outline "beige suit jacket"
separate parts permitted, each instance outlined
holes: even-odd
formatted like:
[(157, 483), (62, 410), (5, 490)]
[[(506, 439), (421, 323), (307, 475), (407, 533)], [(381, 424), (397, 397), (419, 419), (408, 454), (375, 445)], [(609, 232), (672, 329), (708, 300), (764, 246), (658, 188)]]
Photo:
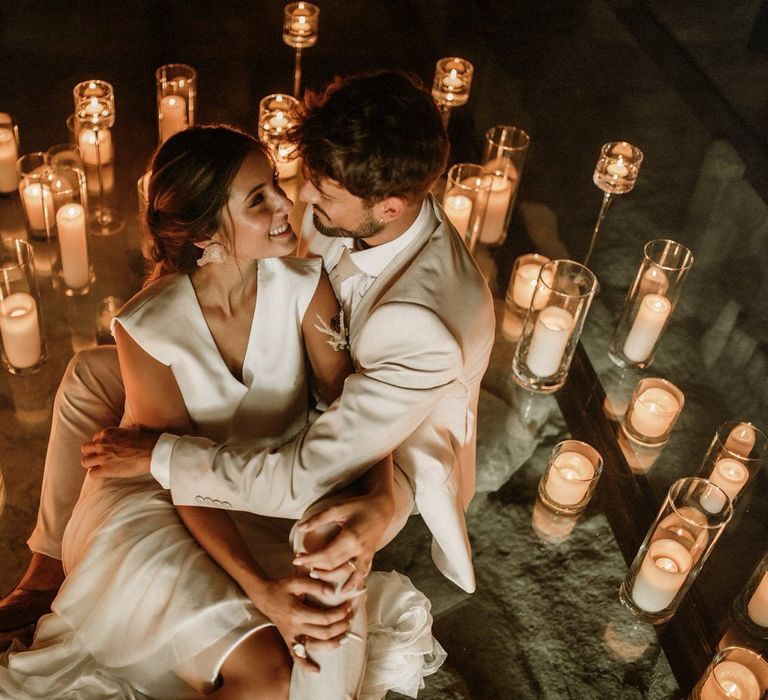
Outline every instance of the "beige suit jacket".
[[(433, 535), (433, 558), (440, 571), (466, 591), (474, 590), (474, 575), (464, 513), (475, 490), (475, 452), (479, 385), (488, 363), (494, 336), (494, 318), (491, 294), (466, 247), (437, 204), (429, 198), (437, 225), (423, 231), (389, 263), (359, 302), (350, 320), (350, 348), (357, 372), (346, 379), (342, 396), (295, 440), (273, 451), (256, 451), (247, 445), (217, 445), (204, 438), (184, 437), (175, 442), (170, 463), (171, 490), (175, 504), (199, 504), (201, 499), (224, 502), (239, 510), (296, 518), (314, 501), (356, 478), (390, 451), (413, 485), (418, 509)], [(326, 252), (342, 242), (329, 238)]]

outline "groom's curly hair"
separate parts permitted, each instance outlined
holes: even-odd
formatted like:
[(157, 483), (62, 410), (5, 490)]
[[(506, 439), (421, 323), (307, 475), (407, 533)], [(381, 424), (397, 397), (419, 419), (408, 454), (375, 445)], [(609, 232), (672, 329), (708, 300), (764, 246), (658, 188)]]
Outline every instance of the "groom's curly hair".
[(370, 205), (389, 196), (423, 197), (445, 168), (448, 154), (448, 140), (440, 114), (431, 95), (417, 77), (405, 72), (387, 70), (335, 79), (320, 95), (308, 92), (299, 108), (299, 124), (289, 132), (289, 138), (296, 144), (305, 164), (307, 176), (316, 184), (324, 178), (331, 179)]
[(209, 239), (218, 232), (223, 235), (225, 246), (230, 247), (227, 236), (231, 234), (224, 218), (232, 183), (245, 157), (252, 152), (259, 152), (270, 158), (265, 148), (256, 138), (230, 126), (210, 125), (191, 127), (172, 136), (159, 147), (151, 160), (146, 210), (143, 227), (151, 242), (150, 258), (153, 264), (147, 284), (170, 272), (190, 272), (195, 268), (203, 250), (194, 243)]

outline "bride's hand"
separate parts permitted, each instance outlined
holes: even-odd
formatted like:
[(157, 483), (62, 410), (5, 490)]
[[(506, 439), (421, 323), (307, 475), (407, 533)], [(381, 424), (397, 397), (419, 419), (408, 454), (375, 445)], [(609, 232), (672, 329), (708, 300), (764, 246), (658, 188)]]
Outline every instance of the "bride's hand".
[(301, 599), (306, 595), (320, 597), (334, 592), (334, 587), (326, 583), (301, 575), (272, 580), (257, 579), (242, 588), (257, 608), (274, 623), (284, 640), (295, 662), (312, 671), (319, 671), (318, 665), (310, 658), (297, 655), (297, 643), (302, 644), (307, 651), (323, 648), (334, 648), (340, 645), (350, 627), (350, 621), (353, 613), (351, 604), (346, 602), (336, 607), (326, 608), (314, 608)]
[(339, 581), (342, 572), (350, 576), (341, 590), (345, 592), (364, 587), (365, 578), (370, 570), (373, 558), (392, 519), (395, 509), (392, 493), (387, 490), (348, 499), (300, 522), (298, 526), (302, 531), (307, 532), (328, 524), (335, 523), (341, 528), (338, 534), (325, 546), (309, 554), (300, 554), (293, 561), (294, 565), (304, 567), (313, 571), (313, 576), (330, 582)]
[(119, 477), (135, 477), (150, 472), (151, 453), (159, 438), (158, 434), (136, 430), (130, 430), (118, 428), (108, 428), (96, 434), (91, 442), (85, 443), (82, 447), (82, 466), (90, 471), (91, 476), (98, 478)]

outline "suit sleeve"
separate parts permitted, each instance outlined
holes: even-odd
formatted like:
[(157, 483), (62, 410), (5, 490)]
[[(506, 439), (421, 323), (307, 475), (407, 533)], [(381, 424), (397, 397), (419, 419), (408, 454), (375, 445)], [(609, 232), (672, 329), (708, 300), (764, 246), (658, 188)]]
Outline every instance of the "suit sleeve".
[(401, 302), (392, 302), (379, 307), (368, 318), (358, 340), (357, 351), (358, 371), (347, 378), (342, 395), (327, 411), (294, 440), (273, 450), (255, 450), (245, 445), (218, 445), (205, 438), (183, 437), (173, 447), (170, 466), (171, 493), (175, 504), (225, 503), (235, 509), (280, 517), (297, 518), (318, 498), (354, 479), (404, 441), (430, 413), (446, 389), (458, 376), (462, 363), (461, 350), (455, 339), (436, 314), (423, 306)]

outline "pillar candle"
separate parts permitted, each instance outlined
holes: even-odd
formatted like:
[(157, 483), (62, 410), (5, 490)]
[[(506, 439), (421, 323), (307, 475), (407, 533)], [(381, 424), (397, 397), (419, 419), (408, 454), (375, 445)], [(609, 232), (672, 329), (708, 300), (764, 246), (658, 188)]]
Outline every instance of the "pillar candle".
[(507, 212), (512, 198), (514, 182), (502, 175), (497, 175), (493, 178), (485, 215), (480, 235), (480, 242), (492, 245), (499, 243), (506, 235), (505, 227)]
[(18, 158), (18, 153), (17, 146), (14, 134), (10, 129), (0, 128), (0, 193), (10, 193), (16, 190), (18, 183), (18, 177), (16, 169), (16, 162)]
[(548, 472), (547, 479), (544, 486), (544, 490), (553, 502), (563, 505), (576, 505), (584, 499), (588, 489), (590, 481), (594, 475), (594, 466), (588, 458), (577, 452), (567, 451), (559, 454), (555, 459)]
[(38, 363), (41, 356), (42, 348), (36, 303), (32, 296), (22, 291), (11, 294), (0, 302), (0, 333), (6, 358), (10, 365), (18, 369), (23, 369), (32, 367)]
[(674, 420), (680, 407), (678, 401), (669, 391), (656, 387), (651, 387), (640, 394), (635, 401), (632, 408), (631, 421), (632, 426), (640, 435), (651, 438), (659, 437), (667, 431)]
[[(54, 206), (52, 194), (48, 189), (44, 189), (40, 184), (34, 183), (22, 188), (22, 199), (28, 222), (31, 229), (36, 230), (46, 230), (46, 216), (52, 228), (53, 225), (54, 211)], [(43, 201), (45, 208), (45, 213), (43, 210)]]
[(768, 628), (768, 572), (763, 575), (761, 580), (750, 599), (747, 608), (747, 612), (750, 619), (759, 626)]
[(164, 96), (160, 101), (159, 108), (160, 138), (161, 142), (163, 142), (173, 135), (187, 128), (187, 106), (186, 101), (183, 97), (176, 95)]
[(724, 445), (725, 449), (742, 457), (748, 458), (754, 446), (756, 438), (754, 428), (746, 423), (739, 423), (730, 433)]
[(650, 356), (671, 312), (672, 306), (668, 299), (660, 295), (654, 294), (647, 294), (641, 301), (634, 321), (623, 347), (623, 352), (626, 357), (633, 362), (644, 362)]
[(541, 377), (547, 377), (556, 373), (559, 367), (569, 339), (574, 320), (572, 315), (564, 309), (558, 307), (550, 306), (542, 310), (538, 315), (528, 351), (526, 362), (531, 372), (535, 375)]
[(701, 688), (700, 695), (700, 700), (760, 700), (761, 695), (758, 681), (753, 672), (742, 664), (733, 661), (725, 660), (716, 665)]
[[(78, 137), (78, 141), (83, 161), (87, 165), (96, 165), (100, 161), (101, 165), (111, 163), (113, 159), (113, 150), (111, 133), (109, 129), (99, 129), (97, 132), (89, 128), (82, 128)], [(98, 132), (98, 143), (99, 153), (97, 157), (97, 134)]]
[(451, 222), (461, 236), (465, 236), (467, 232), (472, 211), (472, 200), (468, 197), (464, 195), (450, 195), (445, 198), (444, 205), (444, 209)]
[(735, 499), (748, 480), (749, 476), (749, 471), (743, 464), (736, 460), (728, 458), (724, 458), (716, 462), (712, 473), (709, 478), (710, 481), (718, 486), (728, 495), (731, 500)]
[[(531, 307), (539, 276), (543, 265), (535, 263), (526, 263), (517, 268), (513, 285), (512, 296), (514, 303), (523, 308), (527, 309)], [(537, 310), (543, 308), (548, 299), (547, 295), (540, 292), (535, 301), (533, 308)], [(547, 286), (551, 286), (553, 282), (553, 275), (550, 269), (546, 269), (541, 279)]]
[(669, 606), (684, 583), (692, 564), (692, 558), (684, 546), (674, 540), (660, 539), (651, 544), (642, 562), (632, 587), (632, 598), (637, 606), (648, 613), (659, 612)]
[(81, 204), (73, 203), (61, 207), (56, 214), (56, 222), (58, 231), (63, 279), (68, 288), (75, 289), (80, 289), (88, 285), (90, 281), (90, 273), (87, 242), (85, 210)]
[(642, 275), (638, 291), (639, 295), (644, 297), (648, 294), (656, 294), (664, 296), (669, 288), (669, 280), (667, 275), (659, 266), (652, 265)]

